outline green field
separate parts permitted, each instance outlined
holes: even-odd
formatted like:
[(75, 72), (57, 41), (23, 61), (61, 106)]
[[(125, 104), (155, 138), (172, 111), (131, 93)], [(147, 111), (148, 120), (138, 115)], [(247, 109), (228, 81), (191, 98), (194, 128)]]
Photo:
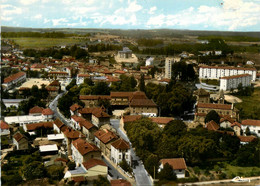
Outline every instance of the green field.
[(31, 48), (38, 49), (51, 47), (55, 46), (66, 45), (81, 44), (85, 44), (86, 42), (86, 40), (82, 38), (74, 38), (70, 37), (64, 38), (37, 38), (23, 37), (21, 38), (7, 38), (12, 40), (22, 48), (24, 49)]
[(240, 110), (240, 118), (243, 119), (256, 119), (260, 120), (260, 88), (258, 87), (259, 88), (255, 88), (254, 93), (253, 92), (252, 96), (236, 96), (243, 100), (243, 102), (242, 103), (238, 103), (234, 106)]

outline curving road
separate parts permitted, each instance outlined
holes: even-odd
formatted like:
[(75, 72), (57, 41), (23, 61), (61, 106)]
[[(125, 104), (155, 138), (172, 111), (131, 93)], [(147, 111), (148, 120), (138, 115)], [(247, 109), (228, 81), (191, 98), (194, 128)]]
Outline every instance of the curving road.
[[(149, 186), (153, 185), (152, 181), (148, 175), (147, 171), (146, 171), (142, 162), (139, 158), (135, 153), (132, 147), (131, 148), (131, 153), (132, 159), (138, 161), (138, 166), (136, 166), (133, 170), (135, 174), (135, 179), (138, 186)], [(118, 119), (111, 119), (110, 122), (112, 126), (116, 129), (118, 134), (131, 145), (131, 143), (127, 136), (119, 127), (120, 120)]]

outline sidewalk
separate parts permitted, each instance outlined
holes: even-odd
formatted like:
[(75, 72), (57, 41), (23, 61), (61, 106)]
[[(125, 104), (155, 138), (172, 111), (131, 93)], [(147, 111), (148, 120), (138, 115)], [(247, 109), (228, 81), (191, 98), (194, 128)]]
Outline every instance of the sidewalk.
[(130, 178), (127, 174), (123, 173), (125, 172), (121, 170), (123, 169), (121, 169), (113, 162), (106, 156), (103, 154), (103, 156), (116, 170), (126, 178), (127, 178), (127, 179), (132, 185), (136, 185), (136, 181), (132, 178)]

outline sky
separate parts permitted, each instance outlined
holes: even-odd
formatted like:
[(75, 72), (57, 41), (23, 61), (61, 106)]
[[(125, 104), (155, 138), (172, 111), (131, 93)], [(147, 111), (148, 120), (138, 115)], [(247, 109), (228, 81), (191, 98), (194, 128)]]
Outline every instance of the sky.
[(1, 25), (6, 26), (44, 28), (96, 28), (129, 29), (156, 29), (160, 28), (179, 29), (202, 30), (235, 31), (260, 31), (260, 0), (1, 0)]

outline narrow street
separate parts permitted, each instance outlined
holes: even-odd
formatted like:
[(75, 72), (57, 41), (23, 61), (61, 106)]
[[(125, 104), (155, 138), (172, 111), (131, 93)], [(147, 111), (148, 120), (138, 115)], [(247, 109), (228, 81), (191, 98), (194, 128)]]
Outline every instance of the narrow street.
[[(135, 176), (136, 182), (138, 186), (148, 186), (153, 185), (151, 180), (149, 176), (148, 175), (147, 171), (146, 171), (142, 162), (131, 147), (131, 154), (132, 158), (138, 162), (138, 164), (133, 170), (135, 174)], [(120, 120), (118, 119), (111, 119), (110, 122), (112, 126), (116, 129), (118, 134), (125, 140), (131, 144), (127, 136), (119, 127)]]

